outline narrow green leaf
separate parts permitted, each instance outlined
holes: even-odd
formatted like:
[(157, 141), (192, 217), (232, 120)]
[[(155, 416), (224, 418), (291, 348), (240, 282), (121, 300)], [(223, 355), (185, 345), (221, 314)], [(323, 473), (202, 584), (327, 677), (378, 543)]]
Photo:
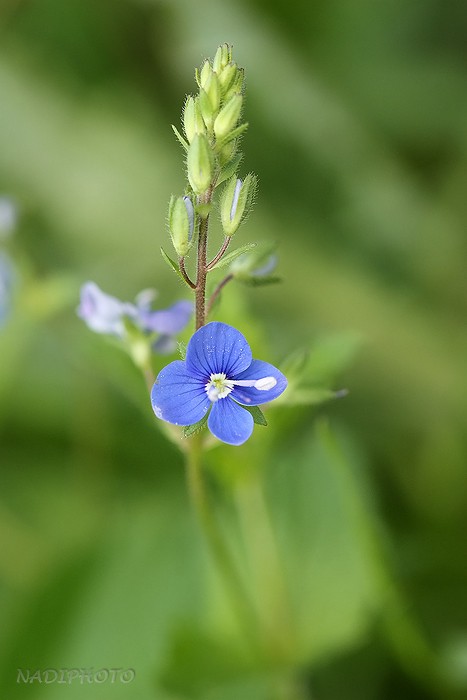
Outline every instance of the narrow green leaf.
[(186, 282), (183, 277), (183, 276), (180, 271), (178, 264), (168, 256), (162, 247), (160, 248), (162, 256), (164, 260), (176, 273), (183, 281), (186, 285)]
[(205, 426), (207, 422), (208, 416), (208, 411), (199, 422), (188, 426), (184, 426), (183, 431), (183, 437), (188, 438), (192, 436), (202, 430)]
[(244, 408), (253, 416), (254, 423), (259, 425), (266, 426), (268, 425), (267, 421), (264, 415), (259, 406), (241, 406)]
[(209, 269), (212, 270), (224, 267), (228, 265), (239, 256), (255, 247), (256, 247), (257, 243), (249, 243), (227, 254), (217, 263), (213, 267)]
[(178, 130), (174, 125), (171, 125), (175, 135), (185, 151), (188, 151), (189, 145), (188, 143)]

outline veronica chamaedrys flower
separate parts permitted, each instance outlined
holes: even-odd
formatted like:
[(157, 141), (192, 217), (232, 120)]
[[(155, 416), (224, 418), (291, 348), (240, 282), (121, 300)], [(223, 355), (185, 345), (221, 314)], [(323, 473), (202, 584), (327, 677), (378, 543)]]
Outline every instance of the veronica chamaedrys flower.
[(177, 345), (173, 336), (182, 331), (189, 321), (193, 312), (193, 306), (192, 302), (181, 300), (167, 309), (153, 311), (150, 306), (155, 296), (154, 290), (145, 290), (138, 295), (135, 303), (123, 302), (116, 298), (103, 292), (94, 282), (87, 282), (82, 286), (80, 304), (77, 311), (79, 317), (83, 319), (90, 329), (98, 333), (114, 335), (122, 339), (125, 334), (125, 319), (128, 319), (144, 333), (158, 333), (159, 337), (152, 347), (156, 352), (165, 353), (173, 351)]
[(114, 297), (103, 292), (95, 282), (87, 282), (81, 287), (80, 300), (80, 304), (77, 310), (78, 315), (87, 325), (92, 330), (98, 333), (114, 335), (119, 337), (123, 337), (125, 329), (124, 324), (124, 317), (135, 318), (138, 313), (136, 306), (127, 302), (123, 302)]
[(197, 423), (209, 412), (207, 425), (212, 434), (220, 440), (231, 445), (241, 445), (251, 436), (254, 424), (252, 415), (243, 406), (257, 406), (273, 400), (285, 390), (287, 383), (285, 376), (271, 364), (253, 359), (250, 347), (244, 336), (234, 328), (221, 322), (211, 322), (194, 333), (188, 344), (185, 361), (175, 361), (166, 366), (158, 376), (151, 393), (152, 406), (156, 416), (172, 424), (185, 426)]

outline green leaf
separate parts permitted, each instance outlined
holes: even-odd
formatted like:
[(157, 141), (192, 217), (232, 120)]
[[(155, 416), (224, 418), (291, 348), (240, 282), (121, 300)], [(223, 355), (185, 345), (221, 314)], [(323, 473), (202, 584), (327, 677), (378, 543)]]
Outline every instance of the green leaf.
[(233, 159), (222, 168), (221, 172), (216, 182), (216, 187), (218, 186), (230, 178), (235, 174), (244, 154), (240, 154), (236, 155)]
[(241, 406), (244, 408), (253, 416), (254, 422), (255, 424), (264, 426), (268, 425), (267, 421), (264, 415), (259, 406)]
[(186, 282), (181, 273), (178, 264), (172, 259), (168, 256), (162, 247), (160, 248), (162, 256), (164, 260), (176, 273), (183, 281), (186, 285)]
[(184, 426), (182, 434), (184, 438), (188, 438), (192, 436), (202, 430), (205, 426), (207, 422), (208, 417), (208, 413), (206, 413), (201, 420), (194, 424), (188, 426)]
[(174, 125), (171, 125), (175, 135), (185, 151), (188, 151), (189, 145), (188, 143), (178, 130)]
[(226, 255), (217, 263), (213, 267), (209, 269), (212, 270), (224, 267), (230, 264), (234, 260), (241, 255), (255, 247), (256, 247), (257, 243), (249, 243), (231, 252)]

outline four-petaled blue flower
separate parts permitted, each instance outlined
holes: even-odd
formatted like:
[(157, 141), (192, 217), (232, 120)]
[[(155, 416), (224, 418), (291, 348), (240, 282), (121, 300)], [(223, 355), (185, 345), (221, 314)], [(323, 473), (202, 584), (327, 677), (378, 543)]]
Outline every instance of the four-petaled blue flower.
[(208, 427), (212, 434), (220, 440), (231, 445), (241, 445), (252, 435), (254, 422), (251, 414), (243, 406), (258, 406), (276, 398), (286, 389), (287, 381), (283, 374), (271, 364), (253, 359), (250, 348), (244, 336), (234, 328), (221, 322), (212, 322), (196, 331), (188, 343), (185, 361), (175, 361), (166, 366), (158, 376), (151, 393), (152, 406), (156, 416), (172, 424), (187, 426), (198, 422), (210, 411), (208, 418)]
[(122, 339), (125, 334), (125, 318), (130, 319), (143, 333), (158, 333), (159, 337), (152, 347), (156, 351), (162, 353), (171, 352), (177, 347), (173, 336), (182, 331), (189, 321), (193, 312), (193, 302), (182, 300), (163, 310), (151, 310), (151, 303), (156, 293), (151, 290), (145, 290), (138, 295), (135, 303), (123, 302), (116, 298), (103, 292), (94, 282), (86, 282), (81, 289), (80, 304), (77, 311), (79, 317), (83, 319), (90, 329), (98, 333), (114, 335)]

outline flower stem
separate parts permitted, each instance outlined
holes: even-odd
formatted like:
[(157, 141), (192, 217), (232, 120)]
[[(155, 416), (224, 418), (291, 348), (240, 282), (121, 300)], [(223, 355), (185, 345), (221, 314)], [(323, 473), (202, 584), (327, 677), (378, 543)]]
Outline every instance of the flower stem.
[(180, 259), (179, 257), (179, 269), (185, 281), (191, 289), (195, 290), (196, 289), (196, 285), (190, 278), (186, 270), (185, 262), (185, 258), (181, 257)]
[(192, 504), (214, 560), (229, 596), (237, 619), (242, 628), (242, 632), (249, 637), (251, 642), (255, 641), (257, 625), (256, 620), (256, 614), (238, 574), (230, 553), (224, 541), (211, 508), (206, 488), (202, 465), (203, 437), (200, 433), (191, 438), (191, 448), (188, 453), (187, 470), (188, 489)]
[[(206, 319), (205, 299), (206, 289), (207, 265), (207, 244), (209, 220), (209, 214), (204, 218), (200, 219), (198, 238), (197, 277), (195, 291), (196, 313), (196, 330), (205, 325)], [(199, 199), (199, 204), (208, 204), (211, 202), (214, 186), (212, 185)]]
[(214, 258), (209, 262), (207, 266), (207, 270), (209, 271), (219, 262), (226, 252), (231, 240), (231, 236), (226, 236), (222, 245), (222, 246)]

